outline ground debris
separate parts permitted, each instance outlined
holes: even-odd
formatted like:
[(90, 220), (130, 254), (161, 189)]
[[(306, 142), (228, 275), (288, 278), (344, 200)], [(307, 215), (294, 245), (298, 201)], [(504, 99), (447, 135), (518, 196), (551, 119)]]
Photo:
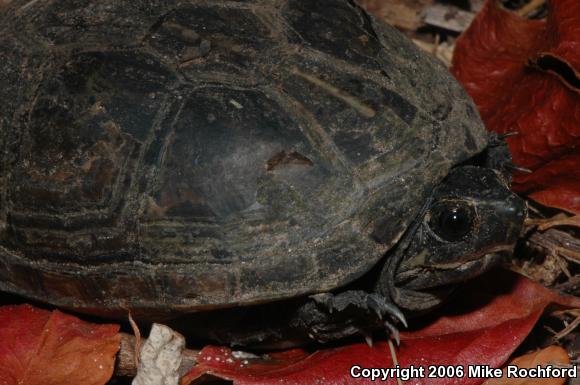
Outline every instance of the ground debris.
[(137, 374), (131, 385), (178, 385), (180, 377), (179, 370), (182, 358), (182, 352), (185, 347), (185, 340), (183, 336), (166, 326), (159, 324), (153, 324), (149, 337), (144, 344), (141, 350), (140, 355), (139, 368)]

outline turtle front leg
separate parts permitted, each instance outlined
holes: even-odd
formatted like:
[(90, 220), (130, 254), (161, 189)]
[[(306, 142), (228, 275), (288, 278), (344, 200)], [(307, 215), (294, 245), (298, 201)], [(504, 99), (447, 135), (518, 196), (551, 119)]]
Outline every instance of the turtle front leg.
[(305, 330), (310, 338), (322, 343), (359, 334), (363, 335), (370, 345), (372, 342), (372, 332), (385, 327), (393, 339), (399, 342), (399, 333), (394, 324), (399, 322), (406, 326), (406, 320), (401, 311), (384, 297), (376, 293), (368, 293), (358, 290), (350, 290), (338, 294), (324, 293), (311, 296), (309, 301), (299, 308), (295, 317), (291, 322), (291, 326)]

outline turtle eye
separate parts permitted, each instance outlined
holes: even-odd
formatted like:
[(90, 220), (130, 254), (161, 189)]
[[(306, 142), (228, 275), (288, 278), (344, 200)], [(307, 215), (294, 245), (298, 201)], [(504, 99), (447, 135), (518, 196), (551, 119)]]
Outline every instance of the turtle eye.
[(465, 237), (472, 229), (473, 225), (473, 215), (472, 208), (467, 206), (462, 205), (442, 203), (435, 206), (431, 211), (431, 216), (429, 222), (430, 228), (440, 237), (447, 241), (453, 242), (458, 241)]

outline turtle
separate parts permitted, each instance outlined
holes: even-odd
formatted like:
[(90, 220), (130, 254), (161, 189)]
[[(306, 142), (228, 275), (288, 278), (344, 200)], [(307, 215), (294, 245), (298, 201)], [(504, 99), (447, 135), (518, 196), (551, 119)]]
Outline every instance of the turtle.
[(129, 311), (138, 319), (154, 320), (190, 313), (213, 317), (228, 311), (284, 313), (288, 335), (273, 327), (235, 333), (232, 325), (213, 334), (241, 345), (266, 340), (265, 330), (278, 339), (290, 335), (324, 342), (385, 327), (394, 335), (407, 314), (419, 314), (439, 306), (460, 283), (491, 268), (512, 251), (526, 215), (525, 202), (509, 190), (509, 183), (496, 156), (502, 141), (486, 132), (474, 103), (442, 64), (421, 51), (396, 29), (374, 18), (350, 0), (146, 0), (59, 0), (33, 1), (13, 0), (0, 9), (0, 86), (0, 290), (76, 311), (108, 317), (122, 317)]

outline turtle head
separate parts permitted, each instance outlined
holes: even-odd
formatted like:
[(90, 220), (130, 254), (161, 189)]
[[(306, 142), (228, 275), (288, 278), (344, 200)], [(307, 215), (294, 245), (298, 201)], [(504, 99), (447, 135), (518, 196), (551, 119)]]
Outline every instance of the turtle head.
[(508, 184), (500, 173), (492, 169), (473, 166), (462, 166), (454, 169), (434, 190), (430, 202), (405, 245), (397, 265), (392, 265), (383, 271), (383, 277), (390, 268), (389, 294), (398, 305), (409, 310), (422, 311), (439, 305), (457, 284), (480, 274), (498, 264), (504, 256), (511, 254), (520, 233), (527, 211), (525, 202), (509, 190)]

